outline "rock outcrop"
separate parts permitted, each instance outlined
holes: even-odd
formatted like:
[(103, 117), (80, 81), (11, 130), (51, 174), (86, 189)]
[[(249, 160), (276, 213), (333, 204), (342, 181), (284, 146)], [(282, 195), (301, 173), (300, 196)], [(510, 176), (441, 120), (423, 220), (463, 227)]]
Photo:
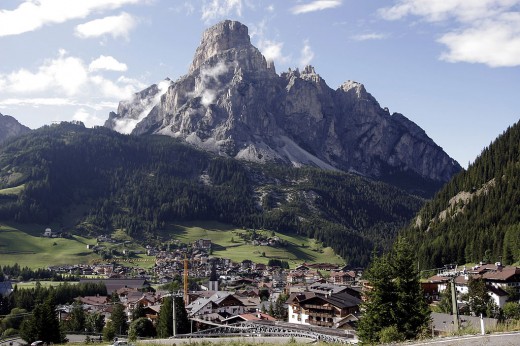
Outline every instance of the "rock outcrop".
[(247, 26), (235, 21), (224, 21), (206, 30), (187, 74), (174, 82), (167, 80), (137, 93), (132, 100), (120, 102), (117, 113), (111, 113), (105, 126), (123, 132), (137, 134), (161, 134), (177, 137), (201, 148), (234, 158), (258, 162), (272, 161), (300, 166), (311, 165), (323, 168), (357, 172), (370, 177), (381, 178), (402, 174), (415, 175), (423, 179), (440, 182), (448, 180), (462, 168), (430, 139), (422, 129), (402, 115), (384, 110), (362, 84), (352, 81), (345, 82), (336, 90), (331, 89), (312, 66), (277, 74), (272, 63), (267, 61), (257, 48), (250, 43)]

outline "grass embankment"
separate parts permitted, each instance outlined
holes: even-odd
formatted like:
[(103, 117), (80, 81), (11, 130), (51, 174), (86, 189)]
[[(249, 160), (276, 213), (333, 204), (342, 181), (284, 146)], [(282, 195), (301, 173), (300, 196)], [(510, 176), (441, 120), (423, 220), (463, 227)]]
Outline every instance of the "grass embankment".
[[(199, 239), (211, 239), (213, 246), (212, 256), (227, 258), (238, 262), (248, 259), (254, 262), (267, 264), (270, 259), (279, 259), (288, 262), (291, 267), (295, 267), (303, 262), (344, 264), (343, 259), (336, 255), (330, 247), (324, 247), (316, 240), (297, 235), (282, 234), (276, 231), (274, 235), (278, 237), (286, 243), (285, 247), (261, 246), (256, 246), (242, 239), (240, 235), (245, 235), (248, 231), (224, 224), (216, 222), (191, 222), (172, 225), (167, 230), (163, 231), (163, 237), (171, 237), (172, 240), (177, 240), (183, 243), (191, 243)], [(267, 231), (257, 230), (256, 234), (262, 234), (268, 237), (272, 237), (272, 231)]]

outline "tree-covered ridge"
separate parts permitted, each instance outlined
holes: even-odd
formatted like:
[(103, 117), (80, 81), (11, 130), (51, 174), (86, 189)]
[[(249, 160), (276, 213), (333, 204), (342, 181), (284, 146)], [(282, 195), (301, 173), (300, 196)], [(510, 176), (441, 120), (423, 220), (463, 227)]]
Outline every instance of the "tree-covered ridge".
[(404, 233), (418, 248), (421, 265), (426, 268), (441, 266), (447, 263), (465, 263), (485, 261), (501, 261), (509, 265), (520, 260), (520, 198), (520, 122), (509, 128), (485, 149), (472, 165), (456, 176), (430, 201), (423, 207), (416, 218)]
[(388, 248), (398, 230), (410, 220), (422, 204), (422, 200), (392, 186), (355, 175), (309, 168), (296, 168), (257, 165), (211, 155), (183, 144), (169, 137), (121, 135), (105, 128), (88, 129), (78, 124), (63, 123), (42, 128), (11, 142), (0, 149), (0, 189), (23, 186), (18, 195), (0, 193), (0, 220), (56, 225), (66, 230), (83, 234), (101, 234), (122, 228), (128, 235), (146, 241), (156, 241), (160, 230), (168, 227), (169, 222), (189, 220), (214, 220), (242, 227), (259, 228), (303, 235), (316, 239), (331, 247), (352, 265), (366, 265), (373, 247)]

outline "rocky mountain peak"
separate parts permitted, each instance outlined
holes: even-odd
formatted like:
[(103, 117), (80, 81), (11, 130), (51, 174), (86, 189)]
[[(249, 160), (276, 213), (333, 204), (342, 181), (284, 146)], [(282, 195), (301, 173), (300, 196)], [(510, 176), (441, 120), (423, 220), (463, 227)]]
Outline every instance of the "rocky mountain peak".
[(358, 82), (350, 80), (348, 80), (342, 84), (339, 89), (346, 93), (351, 93), (355, 94), (358, 98), (364, 98), (364, 97), (367, 93), (366, 89), (365, 89), (364, 85)]
[(121, 102), (116, 113), (112, 113), (104, 126), (134, 134), (161, 134), (176, 137), (200, 148), (233, 158), (258, 162), (277, 162), (296, 166), (309, 165), (323, 168), (357, 172), (366, 176), (403, 182), (418, 175), (417, 189), (422, 189), (423, 179), (444, 183), (461, 168), (416, 125), (400, 114), (390, 115), (365, 88), (360, 82), (346, 81), (336, 90), (331, 89), (311, 65), (276, 75), (273, 63), (268, 63), (259, 50), (251, 44), (247, 27), (239, 22), (226, 20), (206, 30), (196, 51), (188, 74), (174, 82), (168, 81), (136, 94), (132, 102)]
[(249, 49), (253, 47), (251, 44), (247, 26), (235, 21), (226, 20), (211, 27), (203, 33), (201, 42), (196, 51), (189, 73), (192, 73), (199, 68), (206, 61), (212, 57), (231, 49)]

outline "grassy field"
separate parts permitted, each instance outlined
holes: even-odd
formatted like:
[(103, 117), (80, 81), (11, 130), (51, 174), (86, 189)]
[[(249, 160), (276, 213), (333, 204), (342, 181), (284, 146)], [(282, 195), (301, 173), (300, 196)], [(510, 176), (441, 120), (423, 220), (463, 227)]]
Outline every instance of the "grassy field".
[(87, 263), (97, 257), (93, 252), (87, 249), (87, 244), (95, 244), (97, 240), (75, 236), (71, 239), (57, 238), (45, 238), (41, 236), (44, 230), (40, 226), (28, 225), (10, 225), (2, 224), (0, 227), (0, 264), (4, 265), (17, 263), (22, 266), (26, 266), (32, 268), (39, 268), (46, 267), (50, 265), (82, 263)]
[[(199, 239), (210, 239), (214, 245), (212, 255), (218, 257), (229, 258), (234, 261), (241, 261), (249, 259), (257, 263), (267, 263), (271, 258), (287, 261), (292, 268), (304, 262), (313, 262), (318, 263), (323, 262), (339, 264), (344, 264), (344, 261), (339, 256), (335, 255), (332, 249), (328, 247), (324, 248), (318, 243), (315, 240), (296, 235), (288, 235), (276, 232), (275, 235), (284, 240), (288, 245), (284, 247), (255, 246), (242, 240), (239, 234), (247, 231), (227, 225), (215, 222), (194, 222), (171, 225), (168, 230), (163, 233), (163, 236), (170, 237), (173, 241), (177, 240), (183, 243), (191, 243)], [(271, 236), (271, 232), (257, 230), (257, 233), (263, 233), (267, 236)]]
[[(274, 234), (287, 243), (285, 247), (255, 246), (243, 240), (240, 235), (247, 234), (246, 230), (215, 222), (192, 222), (171, 225), (161, 233), (163, 239), (185, 243), (191, 243), (199, 239), (210, 239), (213, 244), (212, 256), (228, 258), (238, 262), (248, 259), (258, 263), (268, 263), (269, 259), (280, 259), (288, 262), (290, 266), (294, 267), (304, 262), (324, 262), (340, 264), (345, 263), (340, 257), (335, 255), (331, 248), (325, 248), (319, 243), (314, 240), (295, 235)], [(70, 264), (81, 264), (102, 262), (98, 255), (87, 249), (87, 245), (96, 245), (96, 239), (73, 236), (72, 239), (42, 237), (44, 227), (35, 225), (0, 224), (0, 265), (11, 265), (15, 263), (32, 268), (44, 268), (51, 265)], [(120, 230), (116, 230), (113, 236), (121, 241), (117, 244), (104, 243), (107, 249), (115, 249), (121, 252), (125, 249), (140, 253), (135, 257), (128, 260), (115, 259), (113, 260), (127, 266), (146, 268), (153, 267), (156, 258), (144, 255), (145, 249), (140, 245), (127, 239), (125, 233)], [(256, 232), (271, 236), (271, 232), (257, 230)]]

